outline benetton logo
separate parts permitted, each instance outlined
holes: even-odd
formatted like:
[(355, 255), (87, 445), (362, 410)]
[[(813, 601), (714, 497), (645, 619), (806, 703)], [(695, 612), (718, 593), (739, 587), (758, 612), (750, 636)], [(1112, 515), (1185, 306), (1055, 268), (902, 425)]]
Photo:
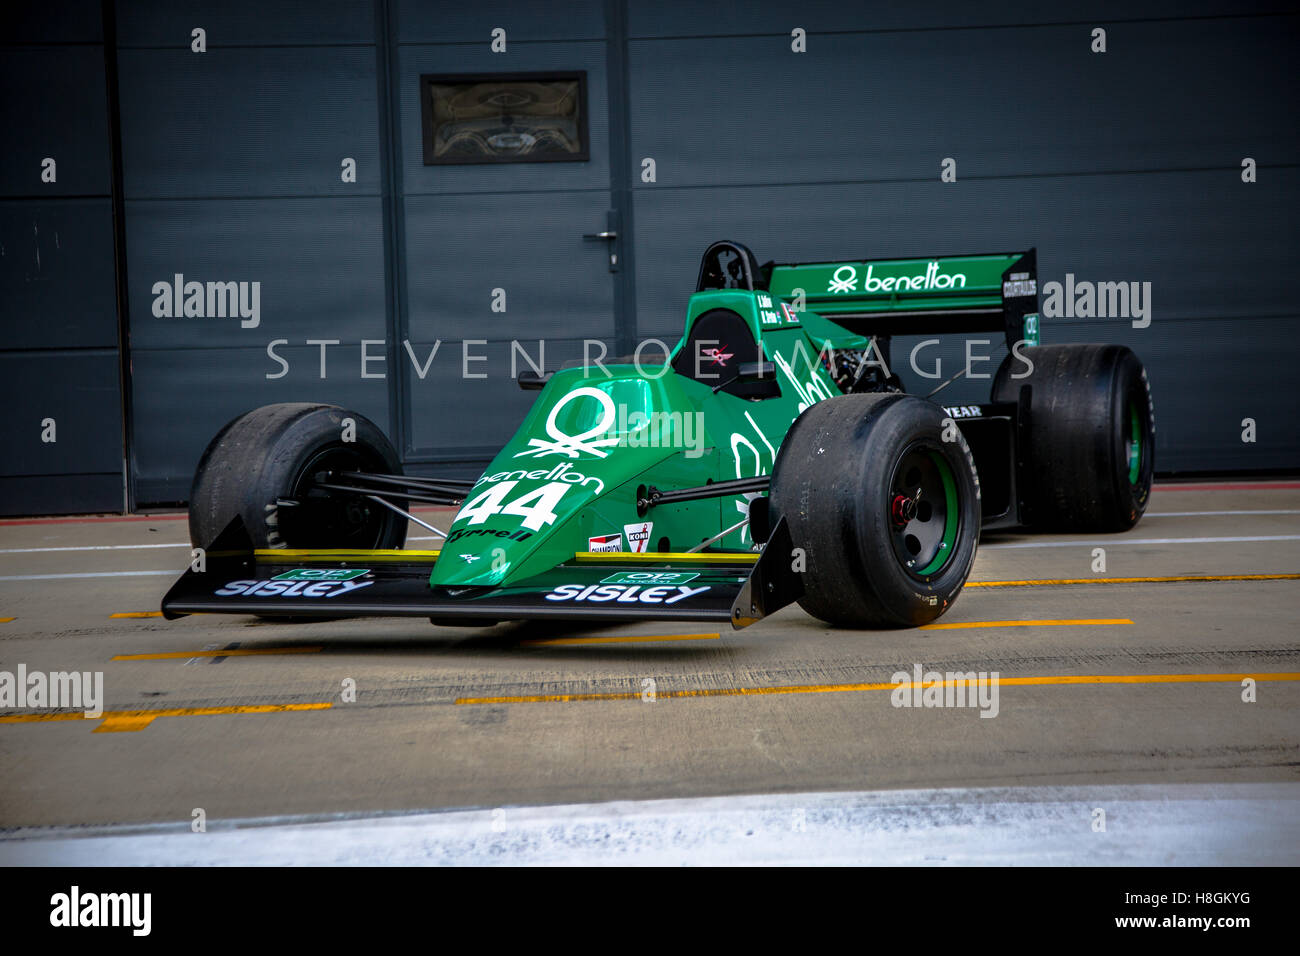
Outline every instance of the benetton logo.
[[(940, 265), (937, 260), (931, 260), (922, 274), (913, 276), (889, 276), (882, 279), (873, 275), (874, 264), (868, 264), (863, 280), (862, 291), (866, 293), (898, 291), (921, 291), (933, 289), (964, 288), (966, 281), (965, 273), (939, 274)], [(856, 266), (844, 265), (836, 269), (829, 282), (827, 292), (838, 293), (857, 291), (858, 276)]]

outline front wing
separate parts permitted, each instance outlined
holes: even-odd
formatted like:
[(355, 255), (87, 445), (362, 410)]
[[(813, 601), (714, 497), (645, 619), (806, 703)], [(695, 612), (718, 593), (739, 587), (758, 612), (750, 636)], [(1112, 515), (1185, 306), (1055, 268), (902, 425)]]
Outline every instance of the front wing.
[(764, 553), (581, 553), (542, 574), (506, 587), (434, 588), (428, 581), (439, 551), (371, 550), (254, 550), (237, 518), (207, 551), (199, 570), (188, 569), (163, 598), (161, 611), (168, 620), (194, 613), (254, 614), (271, 617), (328, 618), (363, 616), (426, 617), (439, 624), (475, 624), (528, 619), (729, 621), (736, 628), (751, 624), (801, 596), (802, 585), (788, 569), (790, 546), (772, 548), (778, 540), (789, 541), (783, 522), (778, 524)]

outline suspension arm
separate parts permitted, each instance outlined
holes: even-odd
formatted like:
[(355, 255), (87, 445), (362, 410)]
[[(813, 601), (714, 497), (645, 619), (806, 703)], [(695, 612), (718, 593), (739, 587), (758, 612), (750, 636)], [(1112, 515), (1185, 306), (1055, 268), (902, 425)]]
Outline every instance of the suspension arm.
[(399, 476), (357, 472), (347, 472), (345, 473), (327, 473), (326, 481), (338, 478), (347, 481), (366, 481), (374, 483), (415, 488), (429, 491), (463, 495), (471, 489), (475, 482), (468, 480), (440, 479), (417, 476)]
[(359, 495), (370, 496), (380, 495), (399, 498), (404, 500), (439, 505), (460, 505), (464, 496), (433, 491), (411, 490), (397, 490), (386, 491), (355, 485), (318, 481), (313, 483), (312, 487), (334, 491), (349, 492)]
[(766, 492), (770, 486), (770, 476), (765, 475), (756, 477), (709, 483), (702, 486), (681, 489), (661, 490), (651, 486), (638, 490), (637, 509), (642, 516), (652, 508), (658, 505), (752, 493)]

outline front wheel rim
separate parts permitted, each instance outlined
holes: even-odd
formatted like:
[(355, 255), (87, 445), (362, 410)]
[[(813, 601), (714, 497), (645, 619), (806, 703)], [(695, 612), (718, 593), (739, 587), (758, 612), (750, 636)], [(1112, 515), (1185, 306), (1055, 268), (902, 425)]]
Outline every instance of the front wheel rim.
[(278, 509), (278, 523), (282, 538), (289, 547), (374, 549), (384, 541), (395, 516), (387, 509), (358, 495), (315, 488), (317, 475), (327, 472), (368, 471), (387, 472), (382, 459), (344, 446), (330, 446), (319, 451), (301, 468), (292, 483), (289, 498), (297, 505)]
[(889, 483), (885, 504), (892, 548), (901, 568), (913, 578), (927, 582), (948, 567), (955, 553), (960, 525), (960, 509), (956, 478), (951, 465), (938, 449), (918, 442), (905, 449), (895, 466)]

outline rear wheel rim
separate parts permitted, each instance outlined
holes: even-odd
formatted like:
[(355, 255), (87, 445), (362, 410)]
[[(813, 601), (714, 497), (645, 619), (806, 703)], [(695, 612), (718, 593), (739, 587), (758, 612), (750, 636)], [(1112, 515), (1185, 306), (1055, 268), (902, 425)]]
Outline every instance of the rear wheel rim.
[(904, 571), (917, 580), (927, 581), (943, 571), (950, 563), (955, 553), (960, 524), (960, 507), (956, 479), (951, 465), (938, 449), (926, 443), (915, 443), (904, 450), (894, 468), (885, 500), (891, 543), (895, 556)]
[(1125, 444), (1128, 463), (1128, 480), (1130, 485), (1138, 485), (1140, 481), (1142, 472), (1142, 458), (1144, 449), (1141, 422), (1136, 404), (1130, 403)]
[(278, 530), (287, 548), (327, 548), (375, 549), (384, 541), (396, 516), (384, 506), (358, 495), (315, 488), (317, 476), (324, 472), (351, 472), (387, 473), (389, 469), (380, 457), (362, 450), (336, 445), (318, 451), (299, 471), (292, 483), (288, 498), (298, 504), (277, 509)]

